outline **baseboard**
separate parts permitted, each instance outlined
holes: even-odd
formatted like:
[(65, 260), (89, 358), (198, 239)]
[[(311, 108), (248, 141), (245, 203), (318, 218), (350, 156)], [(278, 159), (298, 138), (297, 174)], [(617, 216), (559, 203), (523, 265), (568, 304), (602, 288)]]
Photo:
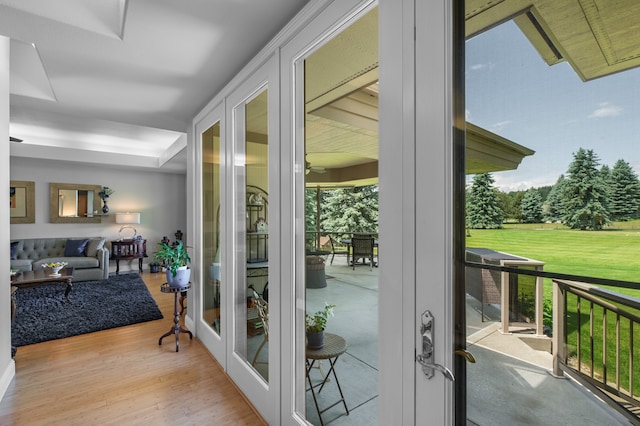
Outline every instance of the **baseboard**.
[(192, 332), (195, 338), (196, 337), (196, 333), (195, 331), (196, 329), (195, 322), (191, 316), (187, 315), (185, 315), (184, 321), (187, 329), (192, 331)]
[(12, 358), (4, 372), (0, 378), (0, 400), (2, 400), (9, 386), (15, 375), (15, 363)]

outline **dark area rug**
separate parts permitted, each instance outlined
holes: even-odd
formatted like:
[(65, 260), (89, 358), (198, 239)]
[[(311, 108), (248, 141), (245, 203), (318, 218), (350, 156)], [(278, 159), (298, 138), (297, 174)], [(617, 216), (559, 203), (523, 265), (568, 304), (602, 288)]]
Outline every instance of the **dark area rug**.
[(21, 346), (83, 334), (163, 318), (158, 306), (138, 273), (111, 277), (107, 280), (73, 283), (73, 289), (69, 295), (70, 303), (64, 298), (65, 284), (51, 284), (35, 288), (21, 289), (15, 293), (17, 312), (12, 328), (12, 346)]

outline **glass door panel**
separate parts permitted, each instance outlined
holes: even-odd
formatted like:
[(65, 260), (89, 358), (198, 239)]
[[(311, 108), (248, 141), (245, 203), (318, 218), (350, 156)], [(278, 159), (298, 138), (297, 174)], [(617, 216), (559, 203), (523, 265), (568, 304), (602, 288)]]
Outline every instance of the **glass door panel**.
[(243, 166), (241, 185), (243, 195), (237, 192), (238, 212), (238, 248), (243, 248), (237, 259), (244, 264), (239, 266), (236, 293), (236, 337), (235, 352), (254, 368), (257, 373), (267, 382), (269, 377), (268, 312), (269, 238), (268, 124), (268, 92), (266, 88), (245, 103), (242, 109), (236, 108), (236, 118), (244, 124), (244, 137), (243, 156), (238, 149), (236, 153), (236, 168)]
[(202, 216), (203, 265), (206, 265), (203, 272), (204, 278), (202, 308), (202, 321), (217, 334), (221, 334), (222, 325), (221, 321), (221, 296), (220, 230), (221, 195), (220, 186), (220, 123), (217, 122), (202, 134), (202, 200), (203, 205)]
[[(570, 299), (564, 307), (567, 323), (561, 328), (555, 315), (554, 284), (551, 279), (493, 269), (489, 266), (571, 275), (571, 281), (601, 287), (607, 282), (606, 291), (638, 298), (640, 291), (623, 282), (637, 282), (636, 242), (628, 236), (637, 234), (639, 188), (638, 176), (640, 127), (635, 117), (640, 108), (637, 94), (640, 88), (640, 62), (621, 52), (640, 52), (638, 38), (624, 36), (631, 3), (598, 9), (589, 2), (549, 2), (550, 7), (537, 7), (545, 2), (533, 1), (533, 8), (522, 12), (508, 4), (475, 14), (466, 21), (466, 172), (467, 177), (465, 258), (469, 262), (486, 265), (467, 266), (465, 294), (457, 295), (466, 299), (466, 344), (481, 367), (467, 365), (467, 420), (477, 425), (551, 422), (564, 425), (587, 419), (595, 424), (618, 424), (619, 420), (610, 408), (568, 380), (559, 380), (548, 374), (555, 357), (567, 350), (575, 368), (586, 370), (588, 380), (592, 385), (612, 371), (623, 371), (614, 384), (622, 389), (629, 385), (629, 365), (639, 365), (628, 337), (633, 327), (621, 320), (617, 331), (601, 319), (589, 318), (589, 309)], [(552, 344), (551, 335), (567, 332), (565, 344)], [(609, 355), (615, 346), (621, 353), (619, 360)], [(592, 344), (579, 341), (580, 329)], [(599, 309), (596, 301), (590, 305), (591, 315)], [(584, 317), (582, 327), (570, 319)], [(508, 147), (511, 152), (506, 156), (497, 154)], [(473, 1), (467, 1), (467, 9), (475, 9)], [(618, 343), (607, 336), (621, 335)], [(623, 302), (618, 302), (616, 309), (624, 310)], [(509, 398), (510, 404), (495, 404)], [(630, 374), (640, 376), (639, 367)]]
[[(297, 361), (307, 363), (305, 395), (306, 421), (318, 425), (340, 418), (337, 422), (377, 424), (378, 374), (378, 288), (379, 282), (378, 229), (378, 30), (378, 8), (372, 6), (363, 11), (303, 60), (304, 78), (304, 114), (305, 192), (297, 191), (296, 195), (305, 199), (304, 289), (305, 313), (316, 320), (306, 323), (308, 331), (323, 331), (328, 349), (315, 347), (310, 339), (306, 344), (305, 357)], [(368, 237), (370, 253), (361, 253), (357, 263), (349, 256), (352, 236)], [(322, 323), (326, 305), (336, 305), (325, 323), (313, 328), (315, 321)], [(335, 402), (334, 407), (322, 413)]]

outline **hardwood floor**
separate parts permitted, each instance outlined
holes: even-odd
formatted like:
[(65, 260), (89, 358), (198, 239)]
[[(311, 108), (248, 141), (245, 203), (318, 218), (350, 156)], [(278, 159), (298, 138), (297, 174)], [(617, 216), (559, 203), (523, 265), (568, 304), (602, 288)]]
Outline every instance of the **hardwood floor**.
[(252, 408), (197, 338), (190, 341), (187, 334), (180, 335), (180, 351), (175, 353), (175, 340), (173, 336), (166, 337), (160, 347), (157, 339), (173, 325), (173, 294), (160, 293), (160, 285), (165, 281), (163, 273), (151, 274), (145, 271), (143, 278), (163, 314), (164, 319), (58, 340), (20, 347), (15, 358), (16, 375), (0, 404), (0, 425), (7, 425), (257, 425), (266, 423)]

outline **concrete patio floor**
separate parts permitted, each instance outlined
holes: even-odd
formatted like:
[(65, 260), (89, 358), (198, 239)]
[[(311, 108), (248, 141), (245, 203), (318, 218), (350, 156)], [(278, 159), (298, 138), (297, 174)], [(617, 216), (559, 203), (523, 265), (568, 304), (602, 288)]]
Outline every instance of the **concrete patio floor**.
[[(479, 303), (470, 296), (467, 301), (467, 332), (470, 352), (475, 356), (477, 363), (468, 365), (468, 393), (467, 416), (469, 425), (624, 425), (630, 423), (572, 380), (551, 376), (551, 354), (544, 350), (548, 344), (527, 333), (501, 334), (490, 308), (484, 308), (489, 320), (481, 321)], [(336, 369), (350, 414), (346, 414), (341, 403), (322, 414), (325, 425), (377, 425), (378, 395), (377, 385), (378, 361), (377, 321), (378, 317), (378, 269), (369, 270), (368, 266), (357, 266), (354, 272), (343, 257), (337, 257), (332, 265), (326, 264), (327, 288), (307, 289), (307, 310), (313, 312), (322, 309), (325, 303), (336, 304), (335, 317), (329, 318), (327, 331), (343, 336), (348, 342), (347, 352), (338, 359)], [(320, 408), (330, 405), (340, 397), (332, 379), (318, 396)], [(307, 392), (307, 419), (316, 426), (320, 424), (310, 392)], [(313, 370), (313, 380), (320, 380), (318, 371)], [(326, 372), (329, 366), (325, 361), (323, 368)]]

